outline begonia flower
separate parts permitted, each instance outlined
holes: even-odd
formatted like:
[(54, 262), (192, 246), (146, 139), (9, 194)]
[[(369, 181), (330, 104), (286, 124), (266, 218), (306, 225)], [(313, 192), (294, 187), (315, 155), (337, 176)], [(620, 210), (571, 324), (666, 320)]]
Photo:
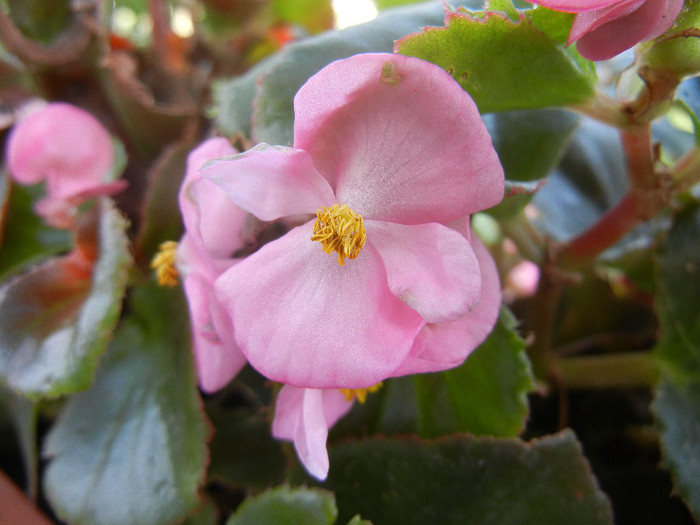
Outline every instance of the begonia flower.
[(110, 134), (99, 121), (86, 111), (66, 103), (50, 103), (20, 120), (11, 131), (7, 146), (7, 156), (10, 175), (20, 184), (30, 185), (46, 181), (47, 196), (37, 203), (36, 210), (50, 225), (61, 228), (71, 228), (79, 205), (96, 196), (114, 193), (124, 188), (126, 181), (109, 181), (114, 158), (114, 150)]
[(185, 228), (185, 232), (177, 248), (176, 264), (189, 305), (194, 351), (200, 386), (204, 392), (213, 392), (225, 386), (247, 362), (234, 339), (230, 318), (214, 294), (214, 281), (237, 261), (231, 256), (246, 245), (246, 240), (241, 234), (247, 213), (234, 204), (219, 186), (202, 177), (198, 169), (211, 157), (236, 154), (235, 150), (225, 138), (209, 138), (190, 153), (187, 160), (186, 174), (180, 189), (179, 202)]
[(659, 36), (669, 29), (678, 15), (683, 5), (683, 0), (527, 0), (537, 4), (558, 11), (576, 14), (566, 45), (576, 42), (578, 52), (587, 59), (597, 61), (609, 59), (643, 41), (651, 40)]
[(209, 161), (201, 171), (206, 177), (220, 185), (238, 205), (265, 221), (304, 213), (317, 215), (228, 269), (215, 283), (217, 294), (234, 322), (236, 340), (253, 367), (272, 380), (300, 388), (367, 388), (394, 374), (408, 357), (415, 339), (425, 324), (455, 320), (463, 316), (482, 300), (481, 270), (475, 252), (465, 236), (444, 224), (496, 204), (503, 198), (503, 170), (474, 102), (447, 72), (435, 65), (412, 57), (382, 53), (358, 55), (331, 63), (308, 80), (295, 96), (294, 147), (261, 145), (236, 156)]
[(277, 439), (293, 441), (298, 458), (310, 474), (320, 480), (326, 479), (329, 468), (329, 461), (326, 445), (329, 429), (352, 408), (353, 404), (339, 389), (324, 389), (302, 388), (284, 385), (277, 396), (271, 434)]

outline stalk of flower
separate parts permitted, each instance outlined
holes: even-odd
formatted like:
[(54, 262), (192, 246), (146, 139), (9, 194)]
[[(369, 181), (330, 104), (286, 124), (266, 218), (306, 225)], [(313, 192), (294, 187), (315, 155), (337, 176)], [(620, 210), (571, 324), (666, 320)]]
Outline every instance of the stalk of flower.
[(576, 14), (568, 39), (567, 44), (576, 43), (578, 52), (587, 59), (597, 61), (609, 59), (641, 42), (654, 39), (670, 28), (683, 6), (683, 0), (528, 0), (534, 3), (554, 10)]
[(126, 181), (108, 181), (114, 161), (114, 150), (110, 134), (97, 119), (82, 109), (65, 103), (50, 103), (24, 117), (12, 130), (8, 139), (7, 154), (9, 170), (12, 176), (18, 183), (29, 185), (45, 181), (48, 195), (37, 203), (36, 210), (51, 226), (69, 229), (74, 227), (78, 206), (96, 196), (112, 194), (124, 189)]

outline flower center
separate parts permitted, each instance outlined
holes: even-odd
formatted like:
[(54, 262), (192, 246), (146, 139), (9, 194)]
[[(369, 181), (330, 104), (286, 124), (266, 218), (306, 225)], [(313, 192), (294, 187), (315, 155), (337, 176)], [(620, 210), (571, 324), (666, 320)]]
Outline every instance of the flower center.
[(366, 242), (366, 230), (363, 224), (362, 216), (356, 213), (346, 205), (335, 204), (330, 207), (319, 207), (317, 214), (317, 219), (314, 225), (311, 240), (321, 242), (324, 251), (329, 254), (333, 251), (338, 252), (338, 263), (343, 267), (345, 258), (353, 259), (357, 257)]
[(178, 243), (174, 241), (167, 241), (159, 244), (159, 250), (152, 260), (150, 265), (151, 269), (155, 270), (159, 286), (175, 286), (178, 282), (178, 271), (175, 265)]
[(340, 391), (345, 397), (346, 401), (351, 401), (355, 398), (357, 398), (358, 402), (362, 404), (365, 402), (368, 394), (377, 392), (381, 387), (383, 383), (381, 382), (377, 384), (368, 388), (352, 389), (340, 389)]

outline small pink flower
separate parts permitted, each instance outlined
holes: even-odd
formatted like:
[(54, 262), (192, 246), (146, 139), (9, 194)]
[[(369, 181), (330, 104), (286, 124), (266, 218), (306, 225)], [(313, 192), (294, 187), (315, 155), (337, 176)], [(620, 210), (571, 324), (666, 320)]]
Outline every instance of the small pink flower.
[(213, 285), (220, 274), (236, 262), (232, 255), (246, 244), (241, 234), (246, 216), (246, 212), (234, 204), (221, 188), (201, 176), (199, 169), (209, 158), (235, 154), (236, 150), (223, 138), (211, 138), (189, 153), (185, 177), (180, 190), (179, 203), (186, 231), (179, 244), (177, 255), (177, 268), (181, 276), (190, 311), (194, 350), (200, 385), (204, 392), (213, 392), (225, 386), (247, 362), (234, 339), (230, 318), (216, 297)]
[(114, 193), (124, 188), (125, 181), (110, 182), (108, 178), (114, 161), (114, 150), (110, 134), (93, 116), (81, 109), (65, 103), (50, 103), (22, 119), (12, 130), (8, 139), (7, 154), (9, 170), (14, 179), (21, 184), (35, 184), (46, 180), (47, 196), (37, 203), (37, 212), (55, 227), (69, 228), (73, 226), (75, 214), (79, 205), (95, 196)]
[(348, 401), (343, 393), (337, 389), (322, 389), (300, 388), (284, 385), (278, 395), (276, 403), (272, 431), (273, 436), (278, 439), (293, 441), (297, 455), (308, 472), (317, 479), (325, 480), (329, 469), (329, 461), (326, 445), (329, 429), (353, 407), (353, 401)]
[(461, 318), (482, 299), (481, 271), (477, 257), (467, 238), (443, 224), (499, 203), (504, 193), (503, 171), (474, 102), (444, 69), (416, 58), (390, 54), (364, 54), (333, 62), (308, 80), (295, 97), (294, 147), (260, 145), (240, 155), (211, 161), (202, 170), (206, 177), (221, 185), (236, 203), (265, 221), (305, 213), (311, 218), (226, 271), (215, 283), (217, 294), (235, 324), (235, 337), (252, 366), (271, 379), (291, 386), (315, 388), (367, 388), (394, 374), (409, 356), (415, 339), (426, 323), (439, 323)]
[(664, 33), (673, 23), (683, 5), (683, 0), (528, 0), (534, 3), (562, 12), (577, 13), (571, 28), (567, 44), (577, 42), (577, 51), (587, 59), (597, 61), (610, 59), (640, 42), (653, 39)]

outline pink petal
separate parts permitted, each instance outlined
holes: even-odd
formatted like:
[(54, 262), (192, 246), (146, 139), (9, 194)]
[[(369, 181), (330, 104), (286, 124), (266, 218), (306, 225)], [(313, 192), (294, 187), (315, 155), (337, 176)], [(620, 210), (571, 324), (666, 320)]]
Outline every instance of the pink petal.
[(272, 429), (273, 436), (278, 439), (293, 440), (298, 457), (309, 473), (319, 480), (323, 480), (327, 477), (329, 462), (326, 446), (328, 430), (337, 420), (350, 410), (353, 403), (346, 401), (343, 395), (336, 389), (327, 390), (300, 388), (284, 385), (277, 398)]
[(230, 320), (215, 296), (212, 283), (200, 275), (194, 274), (185, 278), (183, 284), (190, 311), (193, 345), (200, 386), (203, 391), (209, 393), (216, 391), (225, 386), (246, 365), (246, 360), (235, 341)]
[(473, 251), (466, 238), (456, 231), (437, 223), (410, 226), (378, 221), (365, 221), (368, 238), (381, 256), (387, 272), (389, 286), (394, 294), (419, 313), (429, 323), (453, 320), (463, 315), (479, 300), (481, 291), (481, 278), (479, 265)]
[(490, 138), (473, 101), (454, 79), (440, 67), (416, 58), (391, 54), (361, 54), (331, 63), (307, 81), (295, 97), (295, 147), (309, 151), (317, 168), (336, 190), (337, 202), (346, 204), (367, 219), (377, 219), (408, 224), (448, 221), (495, 205), (502, 199), (504, 185), (503, 172)]
[(272, 380), (301, 387), (320, 388), (367, 388), (381, 381), (404, 360), (423, 322), (421, 317), (392, 294), (387, 285), (383, 264), (375, 249), (368, 243), (356, 259), (346, 261), (344, 267), (338, 264), (336, 254), (325, 254), (320, 243), (311, 241), (312, 221), (292, 230), (281, 238), (267, 244), (222, 275), (215, 284), (217, 294), (233, 320), (236, 339), (252, 366)]
[(491, 331), (498, 317), (501, 299), (499, 276), (494, 262), (488, 251), (476, 236), (472, 236), (471, 243), (481, 268), (482, 288), (481, 299), (472, 311), (457, 320), (426, 325), (416, 339), (408, 359), (392, 375), (397, 376), (446, 370), (460, 365), (472, 351), (481, 344)]
[(205, 165), (201, 171), (205, 177), (220, 185), (238, 205), (265, 221), (270, 221), (286, 216), (307, 213), (316, 213), (319, 206), (328, 206), (335, 202), (331, 188), (316, 170), (310, 156), (304, 151), (287, 147), (259, 144), (253, 148), (236, 156), (212, 160)]
[(92, 115), (77, 107), (63, 103), (52, 103), (26, 117), (15, 126), (9, 136), (7, 150), (8, 166), (13, 177), (21, 184), (35, 184), (47, 178), (48, 197), (52, 199), (65, 199), (90, 189), (104, 182), (114, 161), (114, 152), (110, 134)]
[(626, 2), (604, 9), (578, 14), (574, 20), (569, 38), (569, 42), (577, 41), (577, 50), (581, 55), (590, 60), (606, 60), (615, 56), (641, 42), (653, 38), (667, 29), (673, 22), (683, 4), (675, 0), (671, 3), (667, 0), (647, 0), (643, 2), (638, 1), (632, 2)]

